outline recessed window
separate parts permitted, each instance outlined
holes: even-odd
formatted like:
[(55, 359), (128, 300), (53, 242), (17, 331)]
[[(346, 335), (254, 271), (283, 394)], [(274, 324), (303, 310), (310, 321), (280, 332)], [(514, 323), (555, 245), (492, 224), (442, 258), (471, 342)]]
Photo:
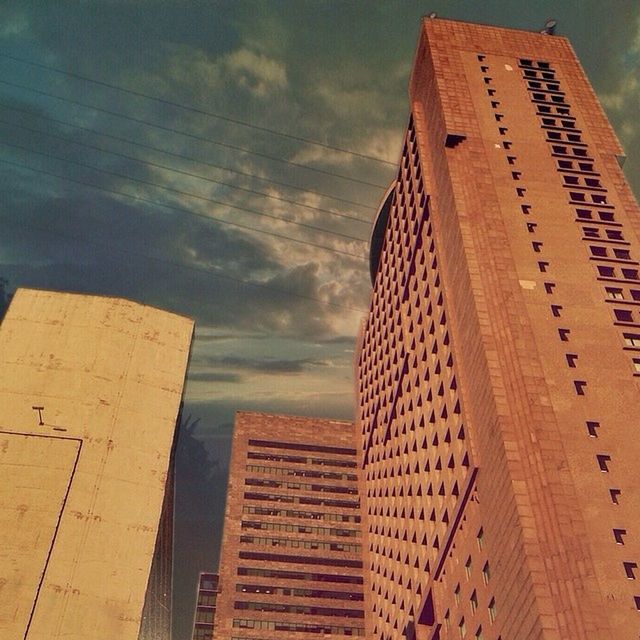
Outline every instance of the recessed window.
[(609, 466), (611, 461), (611, 456), (604, 454), (596, 454), (596, 458), (599, 469), (604, 473), (608, 473), (610, 469), (609, 470)]
[(484, 534), (482, 526), (478, 531), (477, 536), (477, 543), (479, 550), (482, 550), (483, 546), (483, 540)]
[(467, 579), (470, 577), (472, 569), (472, 561), (471, 556), (469, 556), (465, 564), (465, 572)]
[(555, 286), (556, 286), (555, 283), (549, 282), (545, 282), (544, 285), (545, 290), (547, 294), (553, 294)]
[(476, 640), (482, 640), (483, 636), (482, 632), (482, 628), (480, 625), (476, 631), (475, 636)]
[(570, 368), (575, 368), (577, 363), (578, 355), (576, 354), (565, 354), (566, 359), (567, 363)]
[(553, 316), (556, 317), (561, 317), (561, 313), (563, 308), (561, 305), (550, 305), (551, 311)]
[(477, 592), (474, 590), (470, 598), (470, 603), (472, 611), (474, 612), (477, 610), (478, 604)]
[(492, 598), (488, 606), (488, 608), (489, 618), (492, 623), (495, 621), (496, 617), (496, 612), (497, 614), (496, 607), (495, 598)]
[(624, 536), (626, 536), (627, 532), (625, 529), (618, 529), (614, 528), (613, 530), (613, 534), (616, 544), (620, 545), (624, 545)]
[(483, 567), (482, 571), (482, 575), (484, 584), (488, 584), (488, 583), (490, 579), (490, 568), (488, 560)]
[(590, 227), (583, 227), (582, 230), (583, 230), (583, 234), (585, 237), (592, 238), (598, 238), (600, 234), (599, 235), (599, 230), (598, 228)]
[(632, 347), (640, 347), (640, 334), (626, 333), (623, 334), (624, 340), (626, 345)]
[(616, 488), (613, 488), (609, 489), (610, 496), (612, 503), (617, 505), (620, 504), (621, 490)]
[(568, 342), (569, 340), (570, 329), (560, 328), (558, 330), (559, 336), (562, 342), (563, 341)]
[(613, 251), (616, 258), (623, 260), (629, 260), (631, 259), (630, 252), (629, 250), (625, 249), (614, 248)]
[(459, 625), (459, 631), (460, 639), (464, 637), (466, 633), (466, 629), (464, 617), (462, 618), (461, 618), (458, 627)]
[(599, 436), (598, 435), (597, 431), (600, 426), (600, 423), (596, 421), (587, 421), (586, 424), (587, 430), (590, 437), (596, 438)]
[(640, 374), (640, 358), (632, 358), (632, 363), (634, 371), (636, 374)]
[(581, 396), (585, 395), (587, 383), (586, 381), (578, 380), (574, 380), (574, 385), (577, 395), (581, 395)]
[(617, 288), (608, 287), (605, 289), (607, 293), (607, 297), (611, 299), (620, 299), (620, 300), (624, 299), (623, 289)]
[(631, 580), (636, 580), (636, 571), (638, 567), (637, 563), (633, 562), (623, 562), (624, 570), (627, 578)]
[(460, 584), (457, 584), (456, 589), (455, 587), (454, 594), (455, 602), (458, 603), (460, 602)]
[(627, 269), (623, 268), (622, 270), (622, 274), (625, 279), (636, 280), (640, 279), (639, 277), (639, 273), (637, 269)]
[(624, 239), (621, 231), (617, 230), (615, 230), (607, 229), (606, 232), (607, 238), (613, 240), (618, 240), (623, 241)]
[(617, 321), (624, 322), (632, 322), (633, 318), (632, 311), (627, 309), (614, 309), (614, 314)]
[(598, 271), (598, 272), (601, 277), (615, 277), (615, 271), (613, 267), (600, 265), (597, 267)]
[(590, 251), (592, 255), (602, 257), (606, 257), (607, 255), (607, 250), (605, 247), (590, 245)]

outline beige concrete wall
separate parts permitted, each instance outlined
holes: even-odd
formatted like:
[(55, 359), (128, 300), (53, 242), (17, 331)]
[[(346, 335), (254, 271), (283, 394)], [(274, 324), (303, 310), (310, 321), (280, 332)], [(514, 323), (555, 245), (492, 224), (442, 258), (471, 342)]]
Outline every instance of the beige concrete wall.
[[(194, 324), (188, 319), (120, 299), (18, 289), (0, 329), (0, 639), (136, 640), (163, 499), (167, 470)], [(33, 406), (44, 406), (42, 425)]]

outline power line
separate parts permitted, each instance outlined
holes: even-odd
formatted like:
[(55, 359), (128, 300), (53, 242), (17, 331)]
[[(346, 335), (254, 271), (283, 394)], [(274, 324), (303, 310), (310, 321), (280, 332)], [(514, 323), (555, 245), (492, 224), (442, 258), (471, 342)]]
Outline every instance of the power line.
[(311, 167), (303, 164), (251, 150), (246, 148), (215, 140), (169, 127), (117, 112), (85, 103), (16, 83), (0, 79), (0, 83), (9, 86), (72, 104), (147, 126), (207, 143), (242, 152), (299, 168), (375, 188), (384, 189), (386, 186), (337, 173), (315, 167)]
[(135, 96), (154, 101), (164, 105), (171, 106), (253, 129), (293, 140), (339, 152), (368, 160), (395, 167), (395, 163), (370, 155), (330, 145), (314, 140), (265, 127), (218, 113), (205, 110), (148, 94), (72, 72), (48, 65), (0, 52), (0, 57), (61, 74), (70, 77)]
[(312, 194), (347, 204), (374, 211), (378, 209), (363, 203), (339, 197), (335, 195), (275, 180), (213, 163), (144, 143), (76, 124), (63, 120), (40, 114), (28, 109), (24, 109), (4, 103), (0, 101), (0, 106), (17, 112), (27, 114), (33, 117), (70, 127), (103, 137), (160, 153), (199, 164), (216, 169), (225, 171), (260, 181), (306, 193)]
[(366, 240), (346, 234), (328, 230), (309, 224), (286, 219), (275, 215), (236, 205), (205, 196), (162, 185), (154, 182), (131, 177), (127, 175), (115, 172), (93, 165), (53, 154), (6, 142), (0, 141), (2, 145), (35, 154), (40, 156), (57, 160), (92, 170), (129, 181), (163, 190), (168, 192), (235, 209), (251, 214), (276, 220), (289, 224), (355, 241), (366, 242)]
[(350, 257), (359, 260), (366, 260), (365, 256), (360, 256), (341, 250), (311, 242), (290, 237), (285, 235), (254, 228), (240, 223), (230, 221), (199, 213), (180, 207), (159, 202), (140, 196), (133, 195), (127, 193), (78, 180), (65, 176), (19, 163), (0, 158), (0, 163), (6, 164), (37, 173), (53, 177), (115, 195), (125, 197), (137, 201), (160, 207), (212, 221), (243, 229), (251, 232), (258, 233), (314, 247)]
[(11, 218), (3, 220), (3, 224), (7, 223), (22, 226), (29, 229), (41, 231), (45, 233), (91, 244), (113, 252), (118, 252), (125, 255), (129, 255), (160, 263), (170, 265), (185, 270), (203, 273), (214, 277), (239, 283), (245, 286), (271, 291), (306, 300), (314, 301), (327, 306), (360, 313), (366, 313), (366, 310), (335, 303), (318, 298), (259, 283), (249, 281), (213, 270), (194, 266), (153, 256), (147, 254), (129, 251), (116, 246), (100, 243), (95, 240), (53, 230), (49, 227), (42, 227), (26, 223), (22, 220), (18, 221)]
[(95, 145), (70, 139), (68, 137), (29, 127), (12, 122), (0, 120), (0, 124), (4, 124), (11, 127), (16, 127), (34, 133), (42, 134), (55, 139), (61, 140), (67, 143), (73, 144), (106, 153), (152, 167), (195, 178), (208, 182), (225, 186), (241, 191), (257, 195), (276, 200), (308, 209), (321, 212), (365, 224), (370, 224), (369, 222), (360, 218), (346, 214), (280, 197), (275, 195), (235, 185), (197, 174), (158, 163), (141, 159), (134, 156), (111, 150)]

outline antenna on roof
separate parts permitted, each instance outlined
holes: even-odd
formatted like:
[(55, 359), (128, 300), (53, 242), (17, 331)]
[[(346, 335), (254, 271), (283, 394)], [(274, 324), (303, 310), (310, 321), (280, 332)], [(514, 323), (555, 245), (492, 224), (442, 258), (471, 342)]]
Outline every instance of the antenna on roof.
[(544, 27), (540, 32), (541, 34), (550, 35), (554, 35), (557, 24), (557, 21), (554, 19), (548, 19), (545, 23)]

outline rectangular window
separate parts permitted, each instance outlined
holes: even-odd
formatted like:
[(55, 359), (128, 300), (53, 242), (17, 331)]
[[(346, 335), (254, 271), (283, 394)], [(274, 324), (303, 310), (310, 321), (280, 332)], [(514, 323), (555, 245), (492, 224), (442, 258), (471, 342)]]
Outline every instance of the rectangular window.
[(488, 606), (489, 618), (492, 623), (495, 621), (496, 617), (496, 607), (495, 598), (492, 598)]

